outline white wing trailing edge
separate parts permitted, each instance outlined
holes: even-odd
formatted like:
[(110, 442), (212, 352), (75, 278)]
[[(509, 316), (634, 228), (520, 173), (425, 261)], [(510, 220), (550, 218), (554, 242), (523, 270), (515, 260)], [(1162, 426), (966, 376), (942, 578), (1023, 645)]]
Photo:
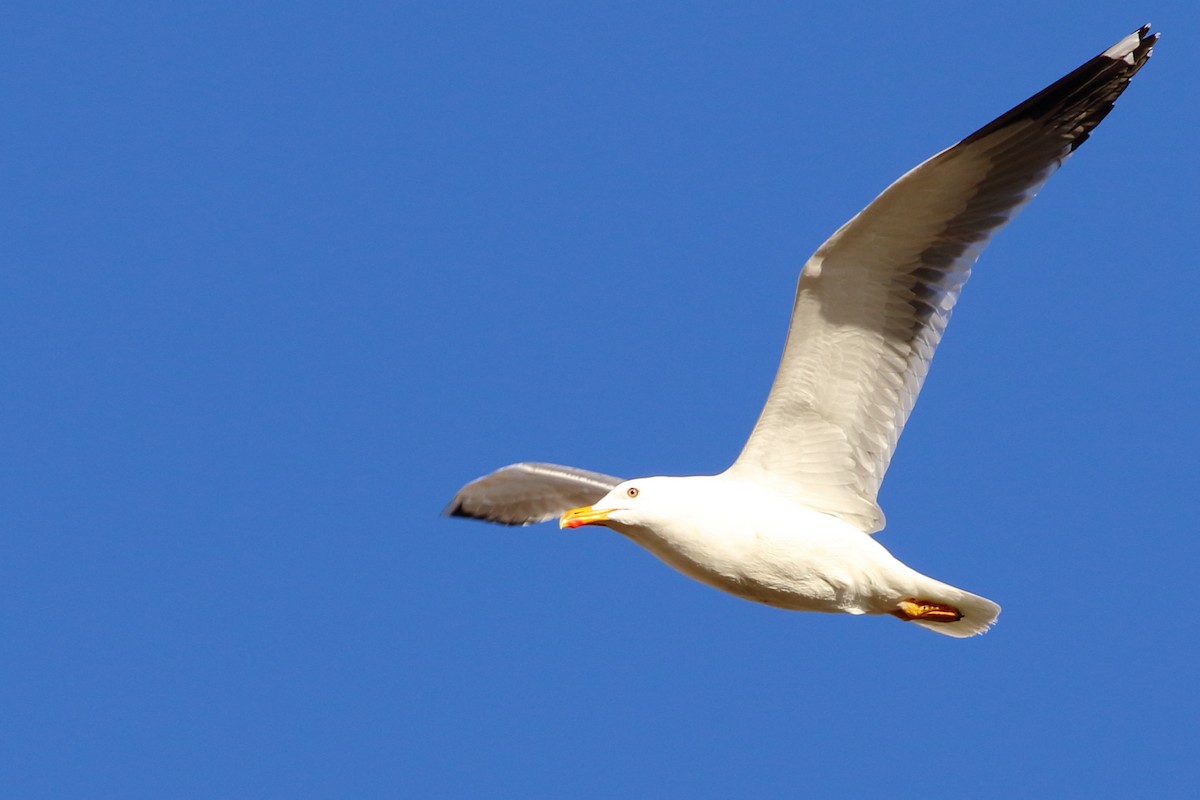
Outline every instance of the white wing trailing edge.
[(730, 474), (770, 486), (806, 506), (841, 518), (870, 534), (882, 528), (885, 521), (875, 499), (900, 434), (920, 390), (931, 359), (974, 262), (990, 240), (1034, 196), (1046, 180), (1089, 135), (1148, 58), (1156, 38), (1147, 25), (965, 139), (909, 171), (827, 240), (805, 264), (799, 281), (791, 323), (779, 370), (760, 418)]

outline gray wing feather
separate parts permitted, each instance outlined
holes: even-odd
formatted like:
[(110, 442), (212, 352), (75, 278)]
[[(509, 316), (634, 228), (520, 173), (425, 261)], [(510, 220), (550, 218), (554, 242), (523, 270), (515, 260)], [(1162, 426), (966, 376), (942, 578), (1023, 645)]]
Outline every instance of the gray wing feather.
[(467, 517), (508, 525), (528, 525), (556, 518), (570, 509), (595, 503), (624, 480), (616, 477), (565, 466), (541, 463), (524, 462), (507, 466), (471, 482), (460, 489), (443, 513), (447, 516)]

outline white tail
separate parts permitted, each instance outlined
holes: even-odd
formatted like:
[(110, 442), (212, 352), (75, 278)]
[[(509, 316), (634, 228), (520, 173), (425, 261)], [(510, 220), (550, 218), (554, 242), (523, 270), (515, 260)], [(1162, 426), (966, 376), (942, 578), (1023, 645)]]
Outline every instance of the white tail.
[(939, 603), (944, 603), (957, 609), (963, 616), (955, 622), (911, 620), (915, 624), (944, 635), (959, 638), (965, 638), (984, 633), (994, 624), (1000, 613), (1000, 606), (985, 598), (945, 584), (941, 584), (941, 590), (926, 599)]

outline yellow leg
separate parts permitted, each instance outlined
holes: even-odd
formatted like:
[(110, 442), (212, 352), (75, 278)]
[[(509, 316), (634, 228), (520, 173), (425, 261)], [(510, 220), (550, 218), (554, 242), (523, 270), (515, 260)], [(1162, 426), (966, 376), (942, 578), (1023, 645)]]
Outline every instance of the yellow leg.
[(897, 608), (889, 613), (905, 621), (921, 620), (928, 622), (941, 622), (946, 623), (955, 622), (961, 619), (963, 615), (958, 609), (950, 605), (914, 598), (909, 598), (899, 602)]

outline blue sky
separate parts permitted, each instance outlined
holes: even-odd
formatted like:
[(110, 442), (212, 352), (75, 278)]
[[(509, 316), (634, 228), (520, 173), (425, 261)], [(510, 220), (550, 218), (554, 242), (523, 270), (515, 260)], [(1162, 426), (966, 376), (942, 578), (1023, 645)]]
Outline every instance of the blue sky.
[[(1193, 796), (1197, 783), (1196, 490), (1197, 266), (1200, 13), (1189, 3), (992, 4), (640, 3), (149, 3), (9, 5), (0, 15), (0, 80), (4, 99), (0, 318), (3, 454), (0, 487), (0, 793), (7, 797), (826, 797)], [(735, 456), (755, 419), (778, 362), (798, 266), (825, 237), (906, 169), (991, 119), (1149, 20), (1164, 38), (1112, 115), (983, 257), (960, 303), (880, 496), (890, 522), (880, 541), (915, 568), (998, 600), (1006, 611), (987, 637), (958, 642), (889, 620), (790, 614), (738, 601), (681, 577), (605, 529), (507, 529), (437, 516), (460, 483), (514, 460), (550, 460), (627, 476), (719, 472)]]

